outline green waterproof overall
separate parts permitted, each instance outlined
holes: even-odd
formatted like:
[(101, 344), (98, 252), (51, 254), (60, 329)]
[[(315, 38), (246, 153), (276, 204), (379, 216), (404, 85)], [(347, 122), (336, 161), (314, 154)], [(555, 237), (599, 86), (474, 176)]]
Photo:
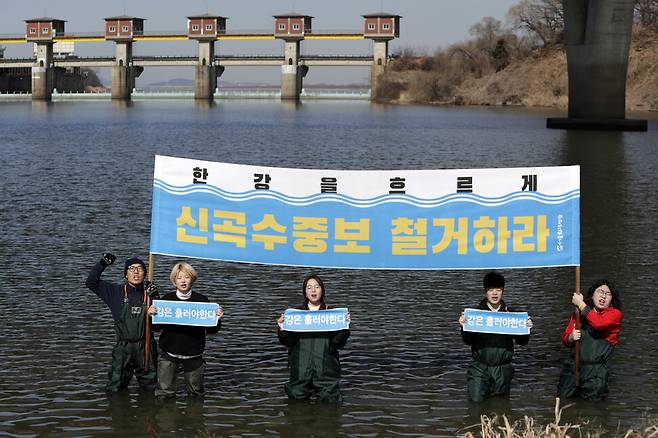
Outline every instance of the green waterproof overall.
[(145, 303), (138, 307), (132, 307), (128, 301), (126, 289), (124, 287), (124, 297), (120, 320), (115, 322), (115, 330), (117, 342), (112, 351), (112, 361), (110, 370), (108, 374), (108, 382), (106, 387), (107, 392), (116, 392), (128, 386), (134, 373), (141, 388), (154, 389), (156, 381), (156, 371), (155, 364), (157, 356), (155, 342), (152, 334), (150, 342), (150, 357), (148, 371), (144, 369), (146, 321), (146, 314), (147, 308)]
[(469, 399), (478, 402), (492, 396), (504, 396), (509, 393), (514, 372), (512, 364), (513, 350), (511, 346), (512, 337), (505, 335), (479, 335), (474, 342), (472, 352), (473, 360), (467, 370), (467, 383)]
[(580, 352), (579, 386), (576, 386), (575, 377), (575, 351), (571, 352), (564, 364), (558, 386), (558, 397), (567, 398), (579, 395), (582, 399), (595, 401), (606, 399), (608, 392), (608, 382), (610, 361), (615, 347), (605, 339), (603, 335), (594, 330), (591, 326), (583, 324), (581, 329)]
[(285, 391), (290, 398), (297, 399), (307, 399), (316, 393), (321, 402), (334, 403), (342, 403), (342, 396), (339, 390), (339, 382), (341, 371), (338, 354), (332, 346), (332, 338), (315, 333), (299, 333), (298, 341), (290, 351), (289, 361), (290, 371), (290, 380), (285, 385)]

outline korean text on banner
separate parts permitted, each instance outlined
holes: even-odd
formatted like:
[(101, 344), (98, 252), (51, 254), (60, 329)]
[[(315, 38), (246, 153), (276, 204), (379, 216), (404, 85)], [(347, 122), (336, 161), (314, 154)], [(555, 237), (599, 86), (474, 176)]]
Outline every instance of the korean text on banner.
[(348, 308), (336, 308), (337, 309), (311, 311), (294, 309), (287, 309), (284, 314), (283, 330), (298, 332), (317, 332), (336, 331), (350, 328), (347, 320)]
[(465, 309), (464, 314), (464, 331), (494, 334), (517, 335), (526, 335), (531, 332), (527, 324), (528, 316), (527, 312), (497, 312), (474, 309)]
[(154, 324), (165, 324), (195, 326), (214, 327), (217, 325), (218, 319), (217, 313), (218, 309), (218, 304), (214, 303), (188, 302), (182, 301), (160, 300), (154, 300), (153, 304), (157, 310), (152, 319)]
[(150, 252), (164, 255), (266, 264), (343, 268), (384, 269), (475, 269), (580, 266), (580, 170), (578, 166), (492, 169), (358, 171), (291, 169), (229, 164), (156, 155), (155, 160)]

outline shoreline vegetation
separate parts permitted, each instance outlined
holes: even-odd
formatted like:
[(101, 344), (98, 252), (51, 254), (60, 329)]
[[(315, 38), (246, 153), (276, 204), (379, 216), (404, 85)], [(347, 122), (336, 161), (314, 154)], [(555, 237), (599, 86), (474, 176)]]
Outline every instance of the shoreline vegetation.
[[(507, 12), (507, 25), (492, 17), (486, 17), (469, 28), (471, 39), (445, 47), (439, 47), (431, 54), (411, 48), (405, 48), (395, 55), (380, 78), (380, 86), (375, 97), (379, 102), (404, 104), (413, 103), (448, 105), (512, 106), (566, 109), (568, 104), (568, 84), (566, 58), (563, 42), (563, 20), (561, 0), (523, 0)], [(658, 0), (637, 0), (629, 60), (626, 90), (626, 106), (628, 111), (658, 111)]]
[(496, 415), (490, 416), (484, 415), (480, 416), (480, 423), (461, 429), (458, 433), (458, 438), (564, 438), (577, 437), (598, 438), (606, 436), (629, 438), (653, 438), (658, 437), (658, 419), (643, 419), (641, 424), (636, 429), (632, 428), (625, 430), (608, 431), (602, 430), (598, 427), (592, 427), (586, 422), (578, 424), (567, 423), (561, 424), (563, 411), (569, 409), (572, 405), (560, 406), (560, 399), (556, 397), (555, 416), (553, 421), (547, 424), (536, 424), (532, 417), (524, 416), (524, 419), (512, 422), (504, 415), (500, 416)]

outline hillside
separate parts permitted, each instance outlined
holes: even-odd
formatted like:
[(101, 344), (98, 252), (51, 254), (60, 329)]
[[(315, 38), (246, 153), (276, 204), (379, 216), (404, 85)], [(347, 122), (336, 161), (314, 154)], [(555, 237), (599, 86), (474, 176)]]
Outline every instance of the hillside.
[[(533, 107), (546, 107), (566, 109), (568, 89), (566, 59), (564, 48), (553, 47), (534, 50), (524, 57), (511, 60), (507, 66), (498, 71), (494, 70), (480, 74), (469, 71), (459, 74), (450, 66), (443, 65), (428, 57), (418, 57), (412, 60), (407, 56), (394, 60), (384, 76), (384, 88), (379, 97), (382, 101), (401, 103), (421, 103), (471, 105), (511, 105)], [(637, 28), (634, 32), (630, 53), (627, 87), (627, 108), (631, 110), (658, 111), (658, 33)]]

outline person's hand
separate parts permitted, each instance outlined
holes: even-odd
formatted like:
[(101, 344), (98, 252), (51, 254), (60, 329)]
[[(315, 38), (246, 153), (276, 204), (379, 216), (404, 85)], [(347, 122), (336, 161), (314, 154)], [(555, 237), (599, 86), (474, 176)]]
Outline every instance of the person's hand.
[(280, 330), (283, 330), (284, 315), (282, 313), (278, 319), (277, 318), (277, 323)]
[(569, 336), (569, 339), (571, 343), (572, 343), (581, 339), (581, 330), (577, 329), (573, 329)]
[(465, 323), (464, 312), (462, 311), (460, 316), (459, 319), (459, 323), (463, 329)]
[(154, 315), (156, 313), (156, 309), (154, 305), (152, 304), (147, 310), (148, 314), (150, 315)]
[(578, 292), (574, 292), (573, 296), (572, 297), (572, 303), (576, 306), (581, 310), (585, 307), (585, 303), (582, 294)]
[(146, 281), (145, 284), (145, 288), (146, 292), (149, 297), (153, 297), (154, 295), (158, 295), (158, 289), (156, 284), (155, 283)]
[(111, 253), (108, 252), (103, 254), (101, 260), (100, 258), (100, 263), (105, 267), (111, 265), (115, 262), (116, 258), (116, 256)]
[(527, 320), (527, 325), (530, 330), (533, 326), (533, 323), (531, 318), (529, 316)]
[(217, 313), (218, 318), (220, 319), (224, 316), (224, 312), (222, 306), (218, 306)]
[(348, 324), (351, 323), (351, 313), (348, 312), (347, 316), (347, 320)]

